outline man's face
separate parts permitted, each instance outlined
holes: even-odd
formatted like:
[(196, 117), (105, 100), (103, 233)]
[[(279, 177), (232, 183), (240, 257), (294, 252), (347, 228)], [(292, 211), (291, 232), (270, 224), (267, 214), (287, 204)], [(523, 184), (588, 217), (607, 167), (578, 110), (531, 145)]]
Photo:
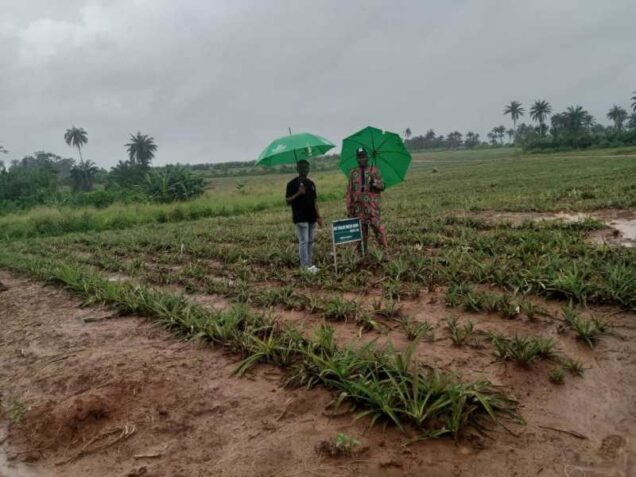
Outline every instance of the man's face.
[(307, 162), (300, 162), (302, 163), (298, 163), (297, 168), (299, 175), (303, 176), (307, 176), (309, 174), (310, 170), (310, 164)]
[(361, 155), (357, 156), (358, 165), (361, 167), (366, 167), (367, 165), (368, 159), (366, 155)]

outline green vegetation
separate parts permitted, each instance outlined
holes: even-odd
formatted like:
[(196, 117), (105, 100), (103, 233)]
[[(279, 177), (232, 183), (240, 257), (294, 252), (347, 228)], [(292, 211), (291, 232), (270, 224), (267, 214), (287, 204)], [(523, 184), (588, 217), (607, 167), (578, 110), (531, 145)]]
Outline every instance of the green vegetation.
[(418, 322), (409, 316), (405, 316), (400, 321), (400, 326), (410, 341), (416, 341), (424, 338), (432, 342), (435, 338), (435, 334), (433, 326), (429, 322), (425, 321)]
[(596, 122), (595, 118), (580, 105), (570, 106), (563, 112), (555, 114), (550, 117), (551, 128), (547, 126), (546, 120), (552, 112), (552, 107), (546, 100), (538, 99), (531, 105), (529, 117), (537, 124), (516, 124), (524, 115), (525, 109), (519, 101), (514, 100), (504, 107), (503, 114), (509, 116), (513, 123), (513, 128), (508, 130), (502, 125), (494, 127), (487, 135), (489, 143), (480, 141), (479, 135), (469, 130), (464, 137), (459, 131), (452, 131), (445, 136), (437, 135), (431, 128), (423, 135), (413, 136), (410, 127), (405, 130), (405, 142), (408, 148), (414, 151), (439, 149), (500, 147), (504, 145), (504, 136), (508, 135), (508, 144), (522, 147), (526, 151), (563, 151), (575, 149), (618, 147), (636, 145), (636, 110), (633, 102), (631, 116), (626, 109), (618, 105), (613, 105), (607, 114), (607, 118), (614, 123), (610, 126), (604, 126)]
[[(457, 345), (487, 346), (479, 319), (487, 312), (537, 328), (527, 336), (490, 334), (493, 352), (503, 361), (512, 361), (527, 369), (542, 360), (554, 361), (573, 374), (583, 373), (582, 363), (559, 358), (556, 339), (544, 338), (539, 328), (562, 318), (563, 330), (571, 330), (590, 347), (609, 329), (598, 320), (580, 318), (579, 307), (601, 304), (636, 310), (636, 250), (592, 243), (588, 236), (605, 226), (598, 220), (533, 220), (535, 212), (636, 207), (636, 162), (625, 150), (603, 151), (598, 158), (590, 150), (570, 155), (523, 155), (507, 148), (494, 150), (454, 151), (416, 155), (406, 183), (385, 193), (383, 212), (392, 252), (388, 260), (375, 252), (362, 267), (354, 246), (339, 249), (339, 273), (334, 272), (328, 230), (318, 230), (314, 255), (319, 275), (298, 272), (296, 246), (289, 211), (281, 198), (289, 176), (277, 175), (211, 179), (203, 196), (180, 203), (115, 204), (104, 208), (40, 208), (0, 217), (0, 267), (13, 269), (69, 288), (91, 303), (106, 303), (124, 313), (137, 313), (163, 324), (177, 335), (215, 342), (237, 356), (236, 374), (243, 374), (262, 362), (282, 367), (287, 386), (321, 386), (333, 391), (334, 407), (352, 408), (369, 422), (389, 423), (422, 436), (453, 435), (509, 417), (519, 421), (514, 400), (486, 381), (465, 381), (421, 361), (416, 348), (431, 348), (436, 328), (428, 321), (413, 319), (415, 303), (442, 303), (471, 313), (471, 321), (451, 319), (443, 325)], [(321, 213), (328, 220), (343, 217), (344, 177), (337, 171), (311, 174), (319, 189)], [(275, 316), (288, 309), (320, 326), (310, 334)], [(213, 295), (231, 306), (224, 312), (196, 305), (196, 295)], [(566, 300), (562, 316), (549, 316), (541, 301)], [(398, 333), (406, 350), (398, 351), (388, 343)], [(354, 342), (340, 342), (342, 329), (345, 337), (355, 336)], [(475, 351), (466, 347), (452, 352), (470, 353)], [(184, 294), (166, 293), (167, 286)]]
[(178, 335), (217, 342), (244, 358), (236, 369), (236, 374), (243, 374), (253, 365), (263, 362), (277, 365), (289, 370), (286, 381), (289, 386), (323, 386), (335, 392), (335, 408), (347, 403), (360, 409), (359, 417), (369, 417), (372, 424), (378, 421), (391, 422), (404, 431), (407, 424), (414, 427), (424, 436), (435, 437), (449, 434), (456, 437), (468, 426), (483, 430), (486, 420), (493, 422), (503, 419), (521, 420), (516, 411), (516, 402), (503, 394), (487, 382), (461, 383), (454, 376), (421, 370), (413, 360), (412, 349), (400, 354), (389, 347), (380, 348), (372, 342), (357, 348), (350, 346), (340, 349), (333, 340), (333, 333), (325, 327), (318, 330), (314, 338), (305, 338), (294, 328), (282, 325), (271, 316), (250, 313), (243, 306), (227, 312), (209, 311), (179, 296), (153, 291), (143, 286), (109, 281), (94, 273), (46, 259), (12, 258), (0, 252), (0, 265), (28, 272), (51, 283), (62, 285), (84, 297), (87, 304), (108, 303), (122, 314), (139, 313), (155, 320)]
[(564, 382), (564, 378), (565, 376), (562, 368), (556, 368), (552, 369), (549, 374), (549, 378), (552, 383), (557, 384), (563, 384)]
[(568, 370), (572, 374), (576, 376), (583, 376), (585, 369), (582, 362), (579, 360), (571, 359), (567, 359), (562, 363), (563, 369)]
[(600, 336), (608, 332), (608, 325), (605, 323), (595, 318), (587, 320), (581, 317), (575, 310), (571, 302), (563, 311), (563, 318), (571, 329), (575, 332), (577, 339), (585, 342), (591, 349), (595, 346)]
[(457, 317), (453, 316), (450, 316), (446, 318), (447, 325), (451, 339), (455, 346), (462, 346), (466, 340), (468, 338), (475, 332), (474, 327), (474, 323), (470, 320), (462, 326), (457, 323)]
[(346, 455), (350, 455), (356, 447), (360, 445), (360, 441), (344, 433), (339, 433), (336, 437), (335, 441), (335, 445), (342, 453)]
[(548, 338), (519, 336), (516, 335), (511, 338), (496, 334), (492, 334), (491, 338), (495, 351), (495, 355), (502, 360), (510, 360), (514, 361), (520, 366), (529, 369), (536, 359), (555, 359), (556, 355), (554, 348), (555, 344), (553, 340)]

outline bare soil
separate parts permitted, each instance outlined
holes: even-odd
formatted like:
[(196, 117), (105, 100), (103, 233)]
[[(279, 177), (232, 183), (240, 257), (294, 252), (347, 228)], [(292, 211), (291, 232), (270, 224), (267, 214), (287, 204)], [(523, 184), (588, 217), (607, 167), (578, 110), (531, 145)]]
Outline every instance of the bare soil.
[[(582, 379), (568, 375), (564, 385), (551, 385), (546, 374), (552, 366), (544, 362), (530, 370), (495, 361), (491, 351), (478, 343), (460, 348), (452, 346), (441, 321), (448, 312), (434, 292), (405, 303), (404, 310), (418, 319), (427, 319), (436, 326), (436, 341), (418, 343), (417, 356), (423, 361), (469, 378), (486, 377), (518, 397), (527, 426), (515, 429), (516, 437), (498, 427), (486, 438), (469, 438), (456, 443), (448, 438), (408, 444), (410, 437), (390, 427), (367, 429), (368, 423), (348, 415), (333, 417), (325, 410), (332, 397), (326, 390), (288, 390), (280, 386), (281, 370), (263, 365), (243, 379), (231, 376), (238, 359), (219, 348), (180, 340), (140, 316), (117, 317), (107, 308), (82, 308), (80, 300), (61, 289), (49, 287), (0, 271), (0, 281), (7, 289), (0, 292), (0, 476), (34, 477), (49, 476), (403, 476), (512, 476), (636, 476), (636, 323), (634, 315), (607, 308), (588, 311), (611, 322), (617, 334), (603, 337), (594, 351), (559, 331), (558, 323), (545, 318), (535, 322), (503, 319), (495, 315), (458, 313), (460, 320), (473, 319), (478, 329), (555, 336), (563, 353), (582, 360), (587, 369)], [(396, 328), (383, 337), (374, 333), (359, 334), (353, 323), (336, 324), (339, 340), (390, 339), (399, 349), (409, 344)], [(341, 431), (362, 442), (351, 454), (341, 455), (330, 444)], [(305, 324), (307, 331), (318, 322), (316, 317), (281, 313), (282, 318)], [(540, 305), (555, 310), (561, 305), (543, 301)], [(206, 303), (206, 296), (196, 296), (197, 302)], [(220, 305), (213, 296), (207, 304)]]

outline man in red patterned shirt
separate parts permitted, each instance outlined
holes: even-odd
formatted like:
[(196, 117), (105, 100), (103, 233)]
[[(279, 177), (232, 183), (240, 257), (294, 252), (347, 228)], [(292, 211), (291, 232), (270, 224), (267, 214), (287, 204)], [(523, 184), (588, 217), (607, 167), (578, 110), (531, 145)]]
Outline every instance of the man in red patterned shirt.
[(350, 172), (346, 196), (347, 213), (349, 217), (356, 217), (360, 219), (362, 224), (363, 246), (366, 254), (370, 226), (373, 231), (378, 242), (382, 247), (385, 254), (389, 251), (385, 230), (381, 220), (380, 205), (380, 196), (385, 187), (380, 171), (375, 166), (368, 166), (368, 155), (366, 149), (358, 149), (356, 153), (358, 166)]

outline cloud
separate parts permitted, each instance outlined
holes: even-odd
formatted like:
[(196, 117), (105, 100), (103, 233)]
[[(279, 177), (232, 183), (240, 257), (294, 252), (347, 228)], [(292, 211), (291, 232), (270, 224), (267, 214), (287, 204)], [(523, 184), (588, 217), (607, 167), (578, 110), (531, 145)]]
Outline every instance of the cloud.
[(546, 98), (557, 112), (570, 104), (583, 104), (601, 121), (613, 103), (626, 105), (636, 78), (632, 19), (636, 17), (636, 4), (630, 0), (597, 1), (577, 0), (494, 1), (406, 1), (358, 0), (343, 1), (275, 0), (250, 1), (78, 0), (16, 2), (1, 0), (4, 15), (0, 23), (0, 140), (16, 158), (40, 148), (71, 156), (62, 139), (64, 130), (72, 124), (84, 127), (90, 134), (86, 154), (102, 166), (110, 166), (125, 157), (124, 142), (138, 130), (155, 137), (159, 147), (156, 162), (211, 162), (254, 159), (270, 141), (290, 128), (315, 132), (336, 141), (367, 124), (400, 131), (408, 126), (416, 133), (432, 128), (444, 134), (450, 130), (486, 132), (496, 125), (510, 123), (502, 114), (503, 105), (514, 98), (528, 105), (536, 98)]

